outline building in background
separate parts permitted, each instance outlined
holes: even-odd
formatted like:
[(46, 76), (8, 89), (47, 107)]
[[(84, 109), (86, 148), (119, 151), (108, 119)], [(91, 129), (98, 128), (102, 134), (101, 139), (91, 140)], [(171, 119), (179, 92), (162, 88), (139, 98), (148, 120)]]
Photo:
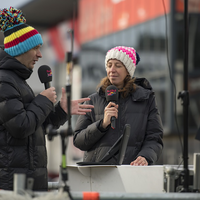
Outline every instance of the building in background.
[[(81, 0), (79, 3), (79, 18), (80, 42), (81, 48), (79, 62), (82, 69), (82, 95), (85, 96), (97, 90), (96, 87), (102, 77), (106, 75), (104, 60), (107, 50), (115, 46), (125, 45), (134, 47), (140, 55), (141, 60), (137, 67), (134, 75), (137, 77), (144, 77), (149, 80), (155, 92), (164, 127), (164, 146), (163, 155), (157, 164), (180, 164), (183, 160), (182, 156), (183, 144), (183, 128), (183, 108), (181, 99), (177, 99), (179, 92), (183, 91), (184, 57), (184, 0), (152, 0), (148, 1), (144, 0), (98, 0), (94, 1), (90, 0)], [(194, 152), (199, 152), (200, 148), (199, 142), (195, 138), (200, 122), (200, 104), (199, 102), (200, 90), (199, 80), (200, 82), (199, 55), (200, 51), (199, 38), (200, 0), (188, 0), (189, 24), (189, 53), (188, 57), (189, 61), (188, 66), (189, 73), (188, 75), (189, 79), (188, 84), (190, 97), (188, 138), (189, 152), (189, 163), (192, 164)]]
[[(183, 108), (181, 100), (177, 98), (179, 92), (183, 91), (184, 57), (184, 0), (84, 0), (68, 0), (64, 1), (60, 0), (42, 0), (38, 1), (34, 0), (19, 8), (25, 11), (28, 23), (38, 29), (42, 35), (44, 42), (42, 49), (43, 57), (37, 65), (47, 64), (52, 68), (53, 74), (53, 84), (57, 90), (59, 96), (61, 91), (61, 87), (65, 85), (65, 56), (67, 51), (71, 51), (71, 36), (68, 31), (74, 28), (74, 42), (73, 51), (74, 59), (73, 84), (73, 99), (87, 96), (96, 91), (96, 87), (100, 81), (106, 74), (104, 61), (107, 50), (115, 46), (125, 45), (134, 47), (140, 55), (141, 60), (136, 69), (135, 74), (136, 77), (144, 77), (149, 80), (155, 92), (164, 127), (164, 144), (163, 155), (157, 164), (173, 164), (177, 165), (182, 162), (183, 138)], [(200, 69), (199, 65), (200, 61), (200, 0), (188, 0), (189, 24), (188, 75), (189, 79), (188, 84), (190, 97), (189, 114), (189, 135), (188, 139), (189, 149), (189, 163), (192, 164), (193, 160), (193, 153), (200, 152), (200, 144), (195, 138), (200, 122)], [(61, 160), (61, 147), (60, 138), (58, 137), (52, 141), (47, 143), (49, 160), (48, 168), (50, 173), (57, 174)], [(68, 158), (68, 164), (73, 164), (82, 158), (82, 153), (74, 147), (70, 137), (67, 150)], [(37, 66), (29, 82), (33, 87), (36, 94), (44, 89), (37, 76)], [(73, 129), (77, 118), (73, 117)], [(43, 9), (48, 2), (48, 9)], [(34, 14), (37, 9), (37, 15)], [(67, 128), (67, 124), (63, 127)]]

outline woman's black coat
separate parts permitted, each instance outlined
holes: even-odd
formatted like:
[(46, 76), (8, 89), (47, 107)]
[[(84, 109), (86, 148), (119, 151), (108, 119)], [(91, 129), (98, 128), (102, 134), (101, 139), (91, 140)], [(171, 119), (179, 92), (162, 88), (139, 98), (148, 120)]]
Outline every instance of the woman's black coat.
[(108, 130), (102, 131), (100, 127), (100, 123), (104, 115), (104, 109), (108, 103), (106, 100), (105, 95), (101, 89), (96, 93), (89, 96), (92, 99), (86, 103), (94, 105), (94, 108), (92, 112), (79, 117), (76, 124), (76, 129), (74, 135), (74, 145), (81, 150), (85, 151), (83, 161), (88, 162), (99, 162), (117, 140), (123, 132), (125, 124), (130, 124), (131, 128), (131, 132), (123, 164), (129, 164), (139, 156), (145, 157), (150, 165), (156, 163), (161, 153), (163, 146), (162, 138), (163, 136), (163, 128), (159, 112), (157, 107), (154, 93), (150, 85), (146, 79), (136, 79), (135, 83), (138, 84), (136, 91), (134, 92), (126, 98), (119, 98), (118, 105), (119, 105), (118, 112), (118, 118), (116, 122), (117, 127), (113, 129), (109, 126)]

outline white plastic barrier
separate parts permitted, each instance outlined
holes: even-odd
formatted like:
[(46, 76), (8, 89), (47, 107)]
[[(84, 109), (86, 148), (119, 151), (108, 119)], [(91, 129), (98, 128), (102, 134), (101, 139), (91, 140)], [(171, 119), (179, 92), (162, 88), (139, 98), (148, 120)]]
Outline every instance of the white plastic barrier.
[(164, 166), (158, 166), (160, 165), (152, 166), (132, 166), (128, 165), (114, 166), (104, 166), (98, 165), (82, 166), (72, 165), (67, 167), (68, 173), (68, 184), (72, 192), (92, 191), (105, 192), (115, 192), (140, 193), (165, 193), (164, 186)]

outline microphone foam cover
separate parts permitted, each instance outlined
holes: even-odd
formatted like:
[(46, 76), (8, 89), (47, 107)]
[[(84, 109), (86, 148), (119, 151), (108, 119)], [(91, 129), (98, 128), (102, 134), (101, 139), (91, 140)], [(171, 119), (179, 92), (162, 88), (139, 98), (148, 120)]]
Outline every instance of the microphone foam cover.
[(111, 85), (107, 87), (105, 91), (105, 94), (107, 102), (117, 102), (118, 100), (118, 88), (116, 86), (112, 85)]
[(47, 83), (52, 81), (52, 72), (50, 67), (46, 65), (43, 65), (39, 67), (38, 71), (38, 75), (41, 82), (42, 83)]

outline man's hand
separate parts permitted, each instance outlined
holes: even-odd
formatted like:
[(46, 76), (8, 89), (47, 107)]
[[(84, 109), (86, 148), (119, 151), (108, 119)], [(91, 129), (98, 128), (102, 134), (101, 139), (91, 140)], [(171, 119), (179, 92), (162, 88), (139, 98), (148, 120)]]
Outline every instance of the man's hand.
[(40, 94), (47, 97), (52, 103), (55, 103), (57, 98), (56, 92), (54, 87), (51, 87), (41, 92)]
[[(80, 104), (86, 101), (90, 100), (90, 98), (82, 98), (78, 100), (72, 100), (71, 103), (71, 115), (84, 115), (88, 112), (91, 112), (91, 109), (95, 107), (92, 105)], [(62, 88), (62, 94), (60, 102), (60, 104), (63, 110), (67, 113), (68, 113), (67, 106), (67, 102), (66, 93), (64, 88)]]

